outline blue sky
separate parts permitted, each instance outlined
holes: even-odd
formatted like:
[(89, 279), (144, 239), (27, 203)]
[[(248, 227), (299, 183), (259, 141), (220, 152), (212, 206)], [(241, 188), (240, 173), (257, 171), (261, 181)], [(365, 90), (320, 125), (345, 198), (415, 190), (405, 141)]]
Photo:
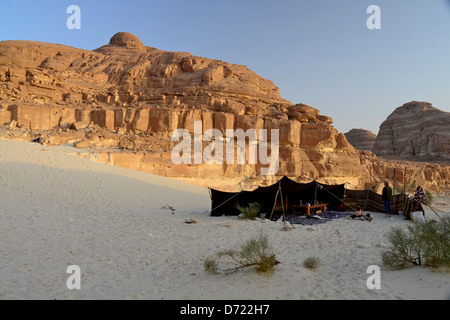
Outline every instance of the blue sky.
[[(169, 51), (183, 51), (232, 63), (245, 65), (258, 74), (273, 81), (280, 89), (282, 97), (292, 102), (309, 104), (334, 119), (334, 126), (342, 133), (354, 128), (364, 128), (377, 133), (380, 125), (397, 107), (412, 100), (429, 102), (441, 110), (450, 112), (450, 0), (280, 0), (276, 1), (256, 0), (135, 0), (121, 1), (41, 0), (0, 0), (0, 40), (31, 40), (57, 43), (90, 50), (108, 43), (112, 35), (120, 31), (134, 33), (146, 45)], [(81, 8), (81, 30), (69, 30), (65, 25), (70, 15), (65, 12), (72, 3)], [(370, 15), (366, 11), (370, 5), (378, 5), (381, 10), (381, 30), (369, 30), (365, 24)]]

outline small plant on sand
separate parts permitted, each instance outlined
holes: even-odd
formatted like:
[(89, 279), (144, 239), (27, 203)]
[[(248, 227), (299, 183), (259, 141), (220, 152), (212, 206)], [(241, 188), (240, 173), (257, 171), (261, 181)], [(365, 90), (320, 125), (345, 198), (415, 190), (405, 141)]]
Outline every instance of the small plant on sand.
[[(245, 241), (238, 249), (232, 250), (232, 249), (220, 251), (204, 260), (204, 270), (211, 273), (218, 273), (221, 271), (227, 274), (234, 273), (241, 269), (251, 267), (255, 267), (257, 271), (265, 274), (270, 275), (274, 272), (274, 266), (279, 263), (276, 259), (273, 250), (269, 244), (268, 236), (261, 232), (258, 236)], [(222, 260), (225, 265), (229, 266), (224, 269), (220, 269), (217, 261)]]
[(315, 257), (310, 257), (305, 259), (304, 262), (304, 266), (309, 269), (314, 270), (315, 270), (319, 267), (320, 263), (320, 259), (319, 258), (314, 256)]
[(424, 190), (426, 194), (426, 197), (424, 201), (423, 200), (423, 204), (427, 206), (431, 206), (432, 203), (434, 199), (434, 196), (432, 192), (428, 190)]
[(402, 269), (411, 264), (416, 265), (425, 265), (435, 267), (443, 265), (450, 266), (450, 216), (446, 216), (441, 221), (416, 222), (409, 224), (406, 228), (394, 227), (388, 232), (387, 237), (391, 244), (391, 249), (382, 253), (382, 260), (385, 265), (393, 269)]
[(174, 214), (176, 210), (176, 209), (169, 205), (164, 205), (166, 206), (161, 207), (161, 209), (171, 211), (172, 215), (174, 215)]
[(243, 219), (255, 220), (256, 217), (258, 217), (261, 209), (261, 205), (260, 204), (255, 202), (256, 203), (249, 203), (247, 207), (243, 207), (238, 204), (237, 203), (236, 207), (239, 211), (241, 214)]

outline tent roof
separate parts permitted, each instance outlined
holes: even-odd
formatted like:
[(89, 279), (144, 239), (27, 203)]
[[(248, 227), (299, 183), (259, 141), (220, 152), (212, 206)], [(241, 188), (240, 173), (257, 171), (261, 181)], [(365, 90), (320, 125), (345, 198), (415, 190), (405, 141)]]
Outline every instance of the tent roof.
[[(331, 185), (323, 184), (316, 181), (315, 180), (311, 182), (307, 183), (300, 183), (293, 180), (286, 176), (284, 176), (275, 183), (269, 186), (259, 186), (254, 190), (245, 192), (262, 192), (277, 191), (281, 185), (281, 189), (287, 191), (301, 191), (309, 189), (318, 185), (322, 186), (326, 189), (332, 189), (339, 186), (343, 186), (346, 184)], [(227, 193), (234, 194), (239, 192), (224, 192)], [(219, 191), (215, 189), (209, 188), (212, 190)]]
[(268, 212), (272, 211), (280, 188), (282, 189), (280, 195), (289, 197), (293, 203), (297, 203), (301, 200), (307, 202), (316, 200), (328, 203), (333, 206), (340, 204), (340, 200), (344, 195), (344, 184), (338, 185), (329, 185), (321, 184), (315, 181), (308, 183), (298, 183), (285, 176), (270, 186), (260, 186), (253, 191), (227, 192), (218, 191), (210, 188), (210, 194), (212, 202), (212, 215), (236, 215), (240, 213), (235, 207), (238, 202), (242, 207), (252, 202), (257, 202), (263, 207), (263, 211)]

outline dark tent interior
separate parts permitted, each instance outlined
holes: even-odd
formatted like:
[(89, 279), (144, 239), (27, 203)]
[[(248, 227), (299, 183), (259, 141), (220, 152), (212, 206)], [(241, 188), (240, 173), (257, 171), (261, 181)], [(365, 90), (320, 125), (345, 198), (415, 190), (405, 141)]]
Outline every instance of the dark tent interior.
[(237, 204), (244, 207), (251, 203), (258, 202), (261, 206), (261, 213), (266, 213), (267, 219), (273, 211), (278, 212), (284, 208), (287, 213), (293, 213), (299, 209), (300, 204), (326, 203), (329, 210), (336, 210), (342, 203), (341, 199), (344, 198), (345, 189), (344, 184), (338, 185), (329, 185), (321, 184), (315, 181), (306, 184), (293, 181), (287, 177), (284, 177), (273, 185), (265, 187), (259, 187), (253, 191), (243, 191), (236, 193), (222, 192), (214, 189), (210, 189), (210, 193), (212, 204), (211, 216), (218, 216), (226, 215), (228, 216), (239, 215), (239, 211), (236, 207)]

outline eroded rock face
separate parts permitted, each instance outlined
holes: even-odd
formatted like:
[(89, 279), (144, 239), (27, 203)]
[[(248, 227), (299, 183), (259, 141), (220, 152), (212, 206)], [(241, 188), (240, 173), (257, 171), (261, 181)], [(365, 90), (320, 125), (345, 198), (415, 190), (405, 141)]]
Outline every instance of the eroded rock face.
[(416, 160), (431, 160), (435, 159), (450, 160), (450, 113), (442, 111), (432, 106), (430, 103), (413, 101), (405, 104), (394, 111), (381, 125), (373, 150), (376, 155), (383, 156), (394, 156)]
[(138, 37), (130, 33), (124, 32), (120, 32), (116, 34), (110, 39), (110, 45), (116, 45), (121, 47), (134, 48), (143, 48), (144, 46)]
[[(44, 130), (50, 144), (71, 143), (80, 148), (98, 148), (98, 159), (112, 164), (170, 177), (207, 181), (208, 186), (220, 188), (225, 185), (225, 179), (235, 182), (234, 187), (244, 180), (256, 183), (262, 179), (269, 183), (284, 175), (306, 182), (316, 179), (325, 183), (345, 183), (354, 187), (364, 187), (369, 183), (385, 180), (385, 172), (374, 174), (373, 160), (368, 160), (356, 149), (332, 126), (333, 120), (315, 108), (304, 104), (293, 104), (280, 96), (278, 88), (270, 81), (259, 76), (244, 66), (229, 64), (222, 61), (199, 57), (183, 52), (168, 52), (144, 46), (138, 38), (128, 33), (118, 33), (112, 37), (109, 44), (92, 51), (45, 43), (25, 41), (6, 41), (0, 43), (0, 125), (9, 130)], [(279, 130), (279, 169), (275, 177), (260, 177), (261, 169), (268, 164), (187, 164), (175, 165), (170, 156), (176, 142), (171, 140), (171, 134), (178, 129), (185, 129), (193, 133), (196, 121), (202, 121), (202, 134), (211, 129), (217, 129), (225, 135), (226, 129), (267, 129), (270, 137), (271, 130)], [(202, 149), (209, 144), (203, 142)]]
[(362, 129), (353, 129), (346, 133), (345, 132), (345, 136), (350, 144), (359, 150), (372, 151), (373, 147), (374, 144), (377, 136), (372, 132), (368, 130)]
[(5, 41), (0, 43), (0, 81), (9, 80), (8, 84), (3, 86), (3, 94), (12, 99), (19, 99), (38, 104), (51, 103), (78, 105), (95, 104), (103, 108), (114, 107), (134, 107), (147, 105), (177, 107), (202, 108), (218, 111), (245, 114), (246, 110), (256, 111), (258, 115), (280, 115), (280, 106), (287, 106), (291, 103), (281, 98), (277, 87), (270, 81), (259, 76), (244, 66), (229, 64), (222, 61), (199, 57), (184, 52), (168, 52), (144, 46), (138, 38), (132, 34), (120, 32), (112, 37), (109, 44), (92, 51), (82, 50), (60, 45), (27, 41)]

